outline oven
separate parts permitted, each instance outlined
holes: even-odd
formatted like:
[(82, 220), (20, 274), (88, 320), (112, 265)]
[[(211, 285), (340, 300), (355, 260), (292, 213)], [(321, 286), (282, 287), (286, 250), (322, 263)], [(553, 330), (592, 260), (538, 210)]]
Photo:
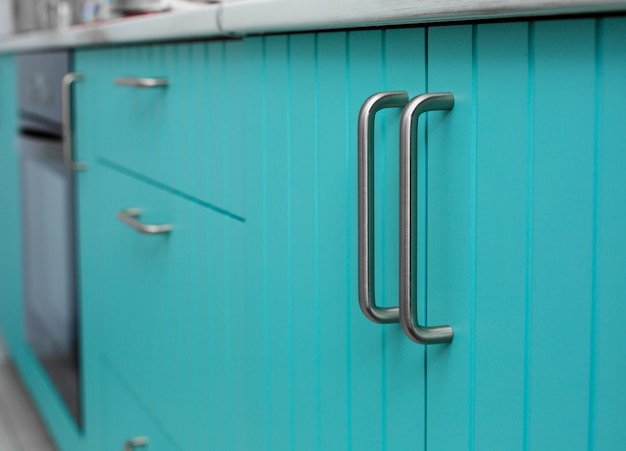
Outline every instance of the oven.
[(61, 89), (63, 77), (70, 71), (70, 54), (68, 50), (19, 55), (17, 60), (19, 87), (19, 130), (17, 141), (20, 163), (23, 250), (24, 312), (26, 341), (56, 388), (72, 416), (81, 425), (80, 341), (77, 292), (74, 187), (72, 172), (64, 165), (63, 154), (62, 100)]

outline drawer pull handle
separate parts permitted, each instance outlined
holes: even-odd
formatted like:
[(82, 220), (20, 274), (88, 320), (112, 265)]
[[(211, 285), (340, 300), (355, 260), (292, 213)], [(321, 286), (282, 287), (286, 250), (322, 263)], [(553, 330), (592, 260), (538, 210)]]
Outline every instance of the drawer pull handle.
[(73, 135), (71, 85), (75, 82), (84, 80), (84, 76), (79, 73), (67, 73), (62, 80), (61, 100), (62, 112), (62, 155), (65, 166), (72, 171), (77, 171), (86, 169), (86, 164), (73, 161)]
[(137, 447), (143, 447), (147, 445), (148, 443), (148, 438), (144, 436), (140, 436), (142, 437), (137, 437), (127, 440), (124, 444), (123, 450), (126, 451), (132, 451), (136, 450)]
[(157, 225), (151, 224), (145, 224), (136, 219), (141, 215), (141, 210), (138, 208), (133, 208), (120, 211), (117, 215), (118, 219), (140, 233), (149, 235), (169, 233), (172, 229), (172, 225), (166, 224)]
[(413, 223), (413, 207), (417, 199), (417, 184), (413, 178), (417, 168), (417, 145), (416, 140), (418, 119), (420, 114), (434, 110), (451, 110), (454, 105), (454, 96), (450, 93), (431, 93), (417, 96), (408, 103), (402, 113), (400, 121), (400, 234), (399, 254), (400, 284), (399, 296), (400, 322), (402, 329), (409, 339), (420, 344), (427, 344), (450, 343), (453, 337), (453, 330), (449, 325), (429, 327), (421, 326), (417, 320), (417, 303), (416, 288), (414, 284), (416, 277), (416, 247), (417, 225)]
[(119, 77), (114, 80), (116, 85), (123, 86), (127, 86), (132, 87), (143, 88), (166, 87), (169, 83), (168, 79), (163, 78), (146, 78), (124, 77)]
[(380, 307), (375, 304), (375, 280), (374, 229), (373, 225), (374, 213), (374, 166), (373, 162), (374, 144), (374, 126), (376, 113), (382, 109), (403, 107), (408, 101), (408, 95), (405, 91), (398, 92), (383, 92), (372, 95), (363, 104), (359, 112), (358, 125), (358, 265), (359, 305), (364, 315), (373, 322), (382, 324), (398, 322), (399, 318), (399, 307)]

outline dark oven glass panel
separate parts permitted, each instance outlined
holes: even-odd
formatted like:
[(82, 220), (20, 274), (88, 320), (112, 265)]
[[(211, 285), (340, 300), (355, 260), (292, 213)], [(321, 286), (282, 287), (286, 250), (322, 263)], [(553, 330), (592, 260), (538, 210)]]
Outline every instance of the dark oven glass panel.
[(70, 55), (67, 50), (54, 51), (19, 55), (17, 59), (19, 91), (20, 128), (31, 130), (35, 132), (47, 132), (60, 136), (62, 120), (61, 87), (63, 78), (70, 70)]
[(25, 331), (28, 343), (53, 382), (72, 415), (80, 425), (79, 339), (77, 317), (77, 301), (75, 281), (74, 216), (72, 177), (61, 160), (61, 141), (21, 135), (18, 140), (20, 153), (23, 237), (24, 293)]

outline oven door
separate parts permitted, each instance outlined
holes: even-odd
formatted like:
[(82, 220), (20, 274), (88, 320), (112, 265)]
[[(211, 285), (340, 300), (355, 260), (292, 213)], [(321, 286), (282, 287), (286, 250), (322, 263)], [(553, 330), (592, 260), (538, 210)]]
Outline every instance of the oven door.
[(28, 343), (58, 389), (73, 416), (80, 424), (78, 338), (75, 266), (73, 189), (71, 172), (63, 165), (61, 140), (22, 134), (18, 136), (18, 148), (20, 155), (23, 237), (25, 332)]

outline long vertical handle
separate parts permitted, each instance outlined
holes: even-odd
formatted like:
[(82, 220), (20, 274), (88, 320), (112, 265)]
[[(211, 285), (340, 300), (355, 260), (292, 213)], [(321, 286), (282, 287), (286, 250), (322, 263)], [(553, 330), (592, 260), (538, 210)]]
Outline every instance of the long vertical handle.
[(374, 144), (374, 130), (375, 114), (384, 108), (403, 107), (408, 102), (408, 94), (402, 91), (397, 92), (382, 92), (373, 95), (366, 100), (360, 109), (358, 121), (358, 267), (359, 305), (364, 315), (373, 322), (381, 324), (399, 322), (399, 307), (390, 307), (386, 308), (377, 306), (375, 300), (374, 231), (373, 227), (374, 205), (374, 192), (373, 188), (374, 168), (373, 160)]
[(87, 169), (84, 163), (73, 162), (73, 139), (72, 135), (73, 131), (71, 101), (71, 85), (76, 81), (80, 81), (84, 80), (84, 76), (79, 73), (68, 73), (63, 77), (62, 84), (62, 118), (63, 122), (62, 127), (63, 133), (63, 141), (62, 145), (63, 155), (63, 161), (67, 168), (74, 171)]
[(417, 199), (417, 183), (414, 177), (417, 167), (417, 147), (416, 140), (418, 116), (425, 112), (435, 110), (451, 110), (454, 105), (454, 96), (450, 93), (431, 93), (418, 96), (410, 101), (404, 109), (401, 116), (400, 133), (400, 256), (399, 266), (400, 270), (400, 292), (399, 296), (400, 322), (403, 332), (412, 340), (420, 344), (427, 344), (450, 343), (453, 337), (453, 330), (449, 325), (428, 327), (420, 326), (417, 317), (417, 296), (415, 283), (417, 271), (416, 264), (416, 242), (417, 228), (413, 221), (413, 207)]

